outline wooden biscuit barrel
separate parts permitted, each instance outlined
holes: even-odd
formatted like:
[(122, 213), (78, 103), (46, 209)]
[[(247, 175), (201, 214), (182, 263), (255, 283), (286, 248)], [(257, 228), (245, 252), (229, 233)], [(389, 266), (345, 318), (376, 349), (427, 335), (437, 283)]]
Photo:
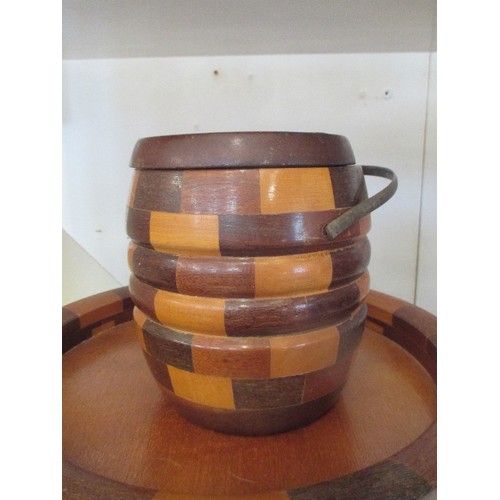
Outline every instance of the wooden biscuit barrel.
[[(387, 200), (395, 192), (397, 180), (389, 169), (356, 165), (349, 142), (343, 136), (312, 133), (254, 132), (151, 137), (137, 141), (130, 165), (135, 169), (128, 207), (127, 232), (131, 240), (128, 257), (131, 271), (130, 292), (136, 307), (134, 315), (139, 339), (151, 372), (179, 413), (197, 424), (220, 431), (241, 434), (269, 434), (293, 429), (314, 421), (334, 405), (348, 376), (350, 361), (362, 335), (366, 313), (365, 298), (369, 289), (369, 213)], [(388, 177), (392, 183), (374, 197), (368, 198), (364, 174)]]

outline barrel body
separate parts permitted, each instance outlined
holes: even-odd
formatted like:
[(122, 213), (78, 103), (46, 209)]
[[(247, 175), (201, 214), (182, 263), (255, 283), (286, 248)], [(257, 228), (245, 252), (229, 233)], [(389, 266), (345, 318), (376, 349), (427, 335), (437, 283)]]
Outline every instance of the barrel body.
[(187, 165), (174, 168), (135, 168), (128, 208), (127, 231), (131, 240), (128, 257), (131, 271), (130, 290), (136, 307), (134, 314), (138, 337), (153, 375), (180, 414), (200, 425), (224, 432), (243, 434), (266, 434), (285, 431), (305, 425), (318, 418), (332, 407), (347, 379), (351, 360), (362, 335), (366, 313), (364, 301), (369, 289), (369, 215), (358, 221), (332, 241), (324, 234), (325, 225), (368, 196), (361, 167), (353, 164), (336, 166), (272, 166), (191, 168)]

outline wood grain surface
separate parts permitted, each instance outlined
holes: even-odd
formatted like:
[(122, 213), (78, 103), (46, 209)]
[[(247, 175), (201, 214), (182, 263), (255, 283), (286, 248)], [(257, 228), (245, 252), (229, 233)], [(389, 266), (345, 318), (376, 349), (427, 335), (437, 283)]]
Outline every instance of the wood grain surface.
[[(324, 234), (324, 227), (331, 221), (344, 213), (347, 209), (324, 210), (326, 211), (252, 215), (230, 214), (213, 215), (209, 214), (182, 214), (166, 212), (158, 212), (128, 207), (127, 218), (127, 234), (134, 241), (142, 246), (153, 248), (166, 253), (193, 255), (259, 256), (282, 255), (320, 251), (329, 251), (335, 248), (348, 245), (367, 234), (370, 228), (370, 215), (366, 216), (338, 235), (333, 242)], [(202, 240), (205, 236), (209, 239), (205, 244)], [(179, 235), (172, 232), (179, 230)]]
[(279, 166), (310, 166), (349, 165), (355, 162), (354, 154), (348, 140), (344, 136), (320, 133), (278, 132), (224, 132), (220, 133), (191, 134), (149, 137), (137, 141), (130, 163), (132, 167), (140, 169), (179, 169), (188, 166), (192, 169), (199, 169), (257, 167), (262, 165)]
[(125, 320), (90, 337), (79, 334), (91, 325), (80, 328), (80, 316), (93, 318), (94, 323), (106, 324), (120, 313), (109, 307), (100, 307), (99, 302), (120, 301), (131, 315), (131, 306), (125, 288), (63, 309), (63, 342), (70, 337), (78, 343), (63, 356), (63, 498), (206, 499), (212, 498), (353, 499), (421, 498), (436, 488), (436, 389), (434, 380), (436, 359), (436, 317), (405, 302), (372, 291), (368, 297), (368, 326), (359, 349), (352, 362), (351, 375), (333, 410), (312, 424), (301, 429), (272, 436), (250, 437), (226, 435), (193, 425), (173, 411), (170, 403), (152, 377), (135, 336), (133, 323)]
[(370, 245), (367, 237), (363, 237), (353, 243), (330, 251), (263, 257), (200, 256), (178, 255), (153, 250), (131, 242), (129, 246), (129, 267), (133, 274), (142, 281), (163, 290), (189, 295), (228, 298), (255, 298), (296, 296), (316, 293), (330, 289), (355, 278), (366, 270), (370, 257)]
[(336, 287), (323, 293), (294, 297), (259, 299), (226, 299), (188, 295), (157, 289), (132, 275), (130, 279), (130, 290), (134, 303), (147, 315), (172, 329), (197, 334), (225, 335), (237, 337), (288, 334), (308, 331), (331, 326), (346, 320), (365, 298), (369, 290), (369, 274), (365, 272), (355, 280), (342, 286)]
[(236, 379), (271, 378), (292, 376), (320, 370), (334, 364), (346, 355), (352, 353), (359, 341), (366, 313), (366, 305), (362, 305), (352, 313), (350, 318), (343, 323), (303, 333), (262, 337), (231, 337), (188, 333), (174, 330), (150, 319), (138, 308), (134, 308), (134, 318), (137, 323), (138, 337), (145, 350), (162, 364), (206, 375), (214, 375)]
[[(328, 162), (319, 167), (316, 162), (306, 166), (291, 165), (286, 161), (282, 166), (263, 163), (261, 168), (222, 168), (198, 169), (189, 164), (179, 165), (178, 169), (135, 170), (127, 213), (127, 233), (136, 244), (153, 248), (158, 252), (182, 255), (268, 256), (331, 250), (365, 236), (370, 227), (370, 215), (356, 222), (332, 241), (324, 232), (324, 226), (367, 197), (367, 192), (361, 165), (331, 166)], [(163, 141), (164, 146), (170, 141)]]
[(271, 167), (263, 165), (261, 169), (222, 169), (198, 170), (187, 165), (182, 170), (135, 170), (128, 205), (137, 209), (159, 212), (193, 214), (232, 214), (249, 215), (323, 211), (351, 207), (367, 197), (366, 188), (361, 165), (351, 165), (343, 167), (305, 167), (283, 168)]

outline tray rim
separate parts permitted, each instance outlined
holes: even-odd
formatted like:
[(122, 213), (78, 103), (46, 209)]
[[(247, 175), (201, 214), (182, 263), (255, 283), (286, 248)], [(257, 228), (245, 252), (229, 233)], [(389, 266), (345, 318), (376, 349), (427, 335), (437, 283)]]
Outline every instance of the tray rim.
[[(348, 475), (323, 482), (289, 490), (271, 491), (262, 494), (263, 499), (273, 495), (291, 499), (322, 498), (385, 498), (388, 493), (392, 495), (406, 495), (405, 498), (422, 498), (437, 491), (437, 419), (435, 418), (425, 431), (412, 443), (382, 461)], [(367, 326), (376, 332), (394, 341), (412, 355), (424, 368), (437, 384), (437, 316), (413, 304), (378, 291), (370, 290), (366, 299), (368, 307)], [(81, 342), (105, 330), (132, 319), (133, 304), (128, 287), (123, 286), (78, 300), (62, 307), (62, 345), (63, 355)], [(149, 489), (117, 481), (88, 471), (64, 459), (63, 453), (62, 476), (63, 498), (78, 498), (99, 499), (104, 493), (125, 499), (149, 499), (169, 491)], [(213, 495), (205, 497), (221, 499), (251, 498), (247, 495)], [(189, 494), (176, 494), (176, 498), (195, 498)], [(376, 477), (378, 491), (373, 489), (373, 481)], [(257, 500), (261, 495), (257, 494), (250, 497)], [(197, 494), (197, 500), (204, 499)]]

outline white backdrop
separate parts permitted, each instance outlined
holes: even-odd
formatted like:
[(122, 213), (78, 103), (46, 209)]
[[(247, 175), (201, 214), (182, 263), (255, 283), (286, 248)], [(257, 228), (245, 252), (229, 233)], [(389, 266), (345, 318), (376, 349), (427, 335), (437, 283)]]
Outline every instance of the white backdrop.
[[(129, 274), (126, 256), (125, 209), (132, 172), (128, 165), (136, 139), (153, 135), (225, 131), (272, 130), (337, 133), (349, 137), (358, 163), (382, 165), (394, 169), (399, 177), (399, 189), (394, 198), (372, 215), (372, 259), (369, 267), (373, 288), (419, 304), (432, 312), (436, 311), (435, 272), (435, 127), (435, 53), (388, 53), (384, 54), (355, 54), (189, 57), (69, 60), (63, 61), (63, 229), (119, 283), (127, 285)], [(373, 192), (385, 182), (369, 178), (369, 191)], [(64, 274), (73, 272), (67, 267)]]

